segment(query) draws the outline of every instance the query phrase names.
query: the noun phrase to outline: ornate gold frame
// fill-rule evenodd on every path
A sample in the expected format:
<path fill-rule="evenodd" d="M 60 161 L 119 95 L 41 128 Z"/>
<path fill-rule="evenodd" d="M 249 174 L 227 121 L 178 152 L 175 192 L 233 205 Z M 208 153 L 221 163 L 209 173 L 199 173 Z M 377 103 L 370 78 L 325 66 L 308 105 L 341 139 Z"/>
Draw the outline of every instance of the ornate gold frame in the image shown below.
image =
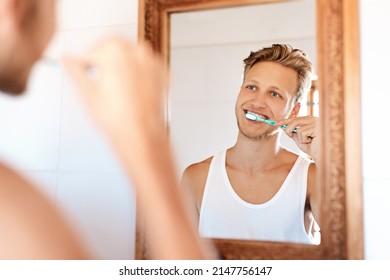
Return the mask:
<path fill-rule="evenodd" d="M 223 259 L 364 259 L 363 241 L 362 200 L 361 145 L 360 102 L 360 77 L 358 11 L 358 0 L 317 0 L 317 30 L 319 90 L 321 94 L 320 111 L 321 120 L 323 160 L 319 167 L 319 175 L 322 192 L 322 208 L 321 223 L 322 239 L 320 246 L 272 242 L 214 239 L 213 241 Z M 139 38 L 150 42 L 155 50 L 161 53 L 169 61 L 169 47 L 170 13 L 272 2 L 282 2 L 279 0 L 139 0 Z M 138 219 L 136 239 L 136 259 L 147 259 L 140 219 Z"/>

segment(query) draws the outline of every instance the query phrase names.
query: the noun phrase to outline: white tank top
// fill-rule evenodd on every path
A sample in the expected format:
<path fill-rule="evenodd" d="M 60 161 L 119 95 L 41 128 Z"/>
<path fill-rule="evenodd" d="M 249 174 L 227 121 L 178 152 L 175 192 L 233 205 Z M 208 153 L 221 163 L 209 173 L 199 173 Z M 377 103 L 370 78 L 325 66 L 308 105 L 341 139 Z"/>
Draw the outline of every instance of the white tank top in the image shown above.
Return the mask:
<path fill-rule="evenodd" d="M 276 241 L 303 243 L 313 244 L 313 241 L 306 232 L 304 222 L 304 212 L 306 196 L 307 180 L 308 168 L 311 162 L 303 157 L 299 156 L 278 192 L 271 199 L 264 203 L 260 204 L 251 204 L 241 199 L 233 189 L 228 178 L 226 170 L 226 151 L 222 151 L 212 158 L 205 187 L 200 211 L 199 232 L 202 237 L 213 238 L 240 239 Z"/>

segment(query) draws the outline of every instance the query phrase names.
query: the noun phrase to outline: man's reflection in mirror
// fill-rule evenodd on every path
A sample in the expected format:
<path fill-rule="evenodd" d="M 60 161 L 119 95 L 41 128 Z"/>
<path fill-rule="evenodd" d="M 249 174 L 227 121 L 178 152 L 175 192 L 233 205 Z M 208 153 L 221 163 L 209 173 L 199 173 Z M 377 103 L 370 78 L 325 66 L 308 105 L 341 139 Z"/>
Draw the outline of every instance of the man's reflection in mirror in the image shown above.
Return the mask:
<path fill-rule="evenodd" d="M 318 225 L 320 209 L 319 191 L 316 182 L 316 164 L 319 158 L 319 119 L 312 116 L 299 116 L 301 98 L 310 91 L 313 72 L 312 65 L 305 53 L 288 45 L 275 44 L 269 47 L 251 53 L 244 61 L 244 79 L 236 100 L 235 113 L 239 130 L 236 142 L 233 146 L 217 153 L 212 157 L 191 165 L 183 172 L 182 184 L 185 188 L 189 188 L 194 195 L 199 216 L 199 232 L 202 237 L 215 238 L 261 240 L 315 244 L 320 242 Z M 293 139 L 302 153 L 297 154 L 283 147 L 280 142 L 282 132 Z"/>

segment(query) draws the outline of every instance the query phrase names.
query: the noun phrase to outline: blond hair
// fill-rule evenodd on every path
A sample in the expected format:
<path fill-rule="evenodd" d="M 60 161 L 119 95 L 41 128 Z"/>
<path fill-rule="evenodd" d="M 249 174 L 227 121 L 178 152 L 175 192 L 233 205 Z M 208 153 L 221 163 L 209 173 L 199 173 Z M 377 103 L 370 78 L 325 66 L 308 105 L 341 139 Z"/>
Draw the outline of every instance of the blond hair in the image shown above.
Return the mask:
<path fill-rule="evenodd" d="M 296 94 L 296 100 L 294 101 L 299 101 L 302 97 L 302 96 L 308 92 L 311 86 L 311 77 L 313 70 L 312 64 L 309 60 L 307 55 L 302 51 L 298 49 L 293 49 L 290 45 L 282 44 L 274 44 L 270 47 L 266 47 L 255 52 L 251 52 L 249 56 L 244 60 L 245 65 L 244 72 L 244 76 L 246 76 L 247 72 L 257 63 L 266 61 L 278 63 L 286 67 L 293 69 L 297 73 L 298 77 L 298 86 Z"/>

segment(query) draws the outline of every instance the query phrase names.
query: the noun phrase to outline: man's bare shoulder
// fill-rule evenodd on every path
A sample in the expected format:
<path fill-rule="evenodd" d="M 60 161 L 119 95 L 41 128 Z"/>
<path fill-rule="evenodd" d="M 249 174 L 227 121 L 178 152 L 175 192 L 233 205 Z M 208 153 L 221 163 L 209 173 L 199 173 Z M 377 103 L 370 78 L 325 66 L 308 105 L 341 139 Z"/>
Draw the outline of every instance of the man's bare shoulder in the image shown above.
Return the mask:
<path fill-rule="evenodd" d="M 3 232 L 0 241 L 0 259 L 84 259 L 86 256 L 81 245 L 68 225 L 52 203 L 51 203 L 38 191 L 36 187 L 25 179 L 16 171 L 0 162 L 0 222 L 7 230 Z"/>
<path fill-rule="evenodd" d="M 0 162 L 0 191 L 2 195 L 0 195 L 0 197 L 5 197 L 6 193 L 11 192 L 19 191 L 20 189 L 16 187 L 22 187 L 26 185 L 27 183 L 16 171 L 12 169 L 8 166 Z"/>
<path fill-rule="evenodd" d="M 206 183 L 208 172 L 212 157 L 210 157 L 200 162 L 192 164 L 186 168 L 182 175 L 181 186 L 185 188 L 189 189 L 192 194 L 196 199 L 198 211 L 200 209 L 200 205 L 202 200 L 204 188 Z"/>
<path fill-rule="evenodd" d="M 184 176 L 196 177 L 204 175 L 204 173 L 208 174 L 208 170 L 212 159 L 212 157 L 210 157 L 200 162 L 195 163 L 188 166 L 183 173 L 183 177 Z"/>
<path fill-rule="evenodd" d="M 15 169 L 5 164 L 0 162 L 0 199 L 5 199 L 4 203 L 9 204 L 9 198 L 17 199 L 19 201 L 27 197 L 30 198 L 29 203 L 34 203 L 38 200 L 41 204 L 41 201 L 46 202 L 46 198 L 42 196 L 35 185 L 30 182 L 20 173 Z"/>

